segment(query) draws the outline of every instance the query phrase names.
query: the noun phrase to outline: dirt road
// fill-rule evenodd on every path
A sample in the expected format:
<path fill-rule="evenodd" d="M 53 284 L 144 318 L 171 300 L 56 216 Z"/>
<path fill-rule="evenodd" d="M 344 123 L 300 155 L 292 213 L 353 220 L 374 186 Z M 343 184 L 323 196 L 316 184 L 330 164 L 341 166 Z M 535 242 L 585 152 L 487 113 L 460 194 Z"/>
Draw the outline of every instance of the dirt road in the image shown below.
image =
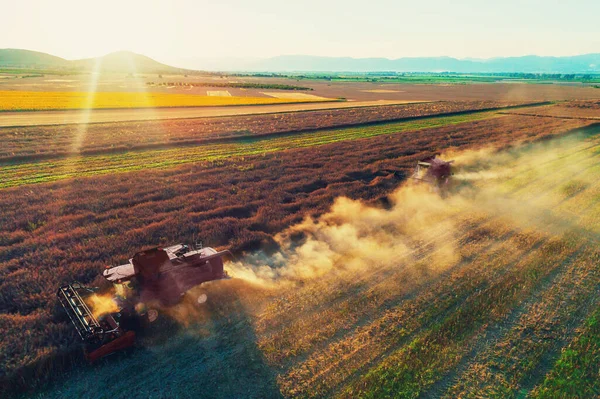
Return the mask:
<path fill-rule="evenodd" d="M 335 102 L 285 104 L 240 106 L 212 107 L 166 108 L 144 109 L 111 109 L 87 111 L 76 110 L 64 111 L 7 112 L 0 114 L 0 127 L 51 125 L 130 121 L 145 120 L 178 119 L 242 115 L 305 111 L 327 109 L 362 107 L 414 103 L 423 101 L 389 100 L 380 100 L 378 101 Z"/>

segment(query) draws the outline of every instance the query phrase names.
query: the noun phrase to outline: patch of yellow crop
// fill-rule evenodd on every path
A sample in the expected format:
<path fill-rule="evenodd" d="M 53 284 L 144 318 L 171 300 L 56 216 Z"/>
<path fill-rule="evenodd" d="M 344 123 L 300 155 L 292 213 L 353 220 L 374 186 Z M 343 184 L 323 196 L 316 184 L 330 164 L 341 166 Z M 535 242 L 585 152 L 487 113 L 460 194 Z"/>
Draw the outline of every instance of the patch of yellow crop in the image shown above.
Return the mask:
<path fill-rule="evenodd" d="M 71 109 L 99 109 L 132 108 L 178 107 L 216 106 L 239 105 L 253 105 L 316 101 L 316 99 L 285 99 L 261 97 L 241 97 L 207 96 L 184 94 L 113 92 L 44 92 L 22 91 L 0 91 L 0 111 L 60 110 Z"/>

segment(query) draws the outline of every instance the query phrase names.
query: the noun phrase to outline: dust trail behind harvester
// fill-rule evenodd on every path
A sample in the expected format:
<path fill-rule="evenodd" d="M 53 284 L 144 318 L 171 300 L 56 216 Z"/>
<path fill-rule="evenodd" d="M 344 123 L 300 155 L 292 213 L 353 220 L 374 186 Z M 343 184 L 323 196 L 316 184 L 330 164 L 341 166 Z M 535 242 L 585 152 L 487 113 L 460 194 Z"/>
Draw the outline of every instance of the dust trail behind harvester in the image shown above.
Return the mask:
<path fill-rule="evenodd" d="M 435 247 L 435 263 L 442 264 L 452 261 L 455 256 L 452 246 L 447 245 L 451 240 L 455 229 L 452 219 L 459 209 L 460 200 L 443 201 L 425 186 L 405 186 L 390 195 L 391 209 L 382 209 L 367 205 L 360 201 L 343 198 L 336 199 L 330 211 L 318 218 L 310 217 L 274 237 L 281 249 L 274 255 L 269 256 L 259 253 L 246 257 L 242 261 L 228 265 L 233 276 L 268 285 L 277 284 L 287 284 L 321 277 L 326 274 L 360 273 L 363 269 L 396 265 L 400 259 L 409 260 L 414 257 L 417 242 L 426 242 L 431 247 Z"/>
<path fill-rule="evenodd" d="M 456 239 L 464 233 L 457 221 L 475 214 L 485 214 L 491 217 L 501 218 L 522 228 L 534 228 L 561 233 L 573 228 L 584 228 L 578 224 L 583 215 L 577 213 L 577 207 L 569 206 L 576 195 L 595 185 L 596 155 L 597 142 L 580 135 L 573 135 L 566 138 L 501 151 L 491 148 L 442 155 L 442 159 L 454 159 L 456 167 L 453 193 L 444 200 L 427 186 L 407 182 L 390 195 L 391 209 L 382 209 L 367 205 L 357 199 L 337 198 L 329 212 L 317 218 L 308 218 L 274 237 L 281 249 L 271 256 L 258 252 L 227 266 L 233 276 L 270 287 L 318 278 L 326 274 L 356 274 L 376 268 L 396 267 L 402 264 L 411 264 L 423 247 L 427 247 L 431 265 L 443 269 L 457 260 Z"/>

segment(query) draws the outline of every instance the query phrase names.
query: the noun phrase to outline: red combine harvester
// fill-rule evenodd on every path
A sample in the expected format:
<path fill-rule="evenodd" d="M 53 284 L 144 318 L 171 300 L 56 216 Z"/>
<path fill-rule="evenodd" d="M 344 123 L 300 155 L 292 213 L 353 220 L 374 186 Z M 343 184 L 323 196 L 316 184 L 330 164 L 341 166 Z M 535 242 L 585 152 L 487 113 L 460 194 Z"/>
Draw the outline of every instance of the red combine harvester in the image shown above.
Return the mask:
<path fill-rule="evenodd" d="M 444 192 L 449 187 L 450 178 L 453 174 L 451 164 L 455 161 L 445 161 L 440 159 L 433 155 L 432 157 L 426 158 L 418 162 L 412 178 L 418 180 L 428 183 L 437 190 Z"/>
<path fill-rule="evenodd" d="M 147 306 L 161 306 L 166 307 L 176 305 L 188 290 L 205 282 L 227 278 L 227 274 L 223 267 L 223 257 L 230 251 L 217 251 L 210 247 L 191 249 L 186 245 L 180 244 L 165 248 L 156 248 L 136 253 L 127 264 L 105 268 L 103 275 L 108 281 L 114 284 L 116 295 L 108 299 L 110 303 L 109 310 L 100 314 L 95 314 L 94 303 L 97 298 L 96 289 L 85 287 L 77 282 L 60 288 L 57 293 L 58 299 L 84 343 L 84 352 L 87 359 L 91 362 L 113 353 L 133 346 L 135 342 L 135 331 L 157 319 L 158 311 Z"/>

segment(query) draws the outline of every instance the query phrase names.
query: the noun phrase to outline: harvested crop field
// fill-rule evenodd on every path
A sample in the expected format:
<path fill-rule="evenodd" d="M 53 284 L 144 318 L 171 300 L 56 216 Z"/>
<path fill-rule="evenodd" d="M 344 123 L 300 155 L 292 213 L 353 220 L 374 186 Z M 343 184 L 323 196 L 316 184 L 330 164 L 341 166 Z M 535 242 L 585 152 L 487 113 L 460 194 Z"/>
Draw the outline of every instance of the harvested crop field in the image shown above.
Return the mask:
<path fill-rule="evenodd" d="M 171 383 L 160 388 L 170 396 L 187 396 L 196 389 L 212 387 L 210 397 L 369 397 L 401 392 L 400 397 L 467 395 L 475 389 L 485 392 L 541 392 L 557 385 L 566 364 L 555 367 L 566 345 L 578 350 L 594 327 L 594 290 L 600 281 L 595 265 L 595 222 L 597 126 L 593 121 L 499 114 L 491 111 L 341 128 L 328 125 L 437 113 L 420 103 L 416 109 L 391 107 L 378 113 L 324 114 L 314 118 L 315 130 L 272 135 L 258 129 L 263 120 L 184 121 L 172 128 L 185 141 L 190 128 L 227 137 L 224 143 L 193 143 L 174 149 L 143 149 L 97 155 L 63 156 L 77 130 L 54 132 L 64 138 L 46 154 L 55 159 L 37 160 L 36 154 L 1 166 L 3 187 L 0 199 L 2 232 L 0 236 L 0 324 L 6 336 L 0 347 L 2 379 L 14 389 L 33 386 L 78 363 L 73 331 L 53 310 L 55 287 L 68 282 L 100 283 L 99 272 L 105 265 L 119 263 L 141 248 L 188 240 L 199 228 L 206 244 L 229 247 L 240 257 L 227 266 L 236 278 L 203 287 L 211 299 L 208 306 L 174 309 L 173 336 L 132 354 L 112 357 L 93 369 L 84 366 L 44 394 L 50 397 L 90 395 L 101 381 L 115 380 L 113 374 L 143 367 L 170 373 Z M 457 190 L 445 201 L 422 187 L 403 187 L 416 161 L 439 151 L 459 165 Z M 103 388 L 108 396 L 150 397 L 161 381 L 136 376 Z M 135 142 L 135 126 L 114 125 L 123 146 Z M 226 132 L 237 123 L 249 127 L 251 134 L 236 138 Z M 101 150 L 110 140 L 107 124 L 97 130 Z M 21 138 L 11 142 L 14 153 L 25 147 Z M 583 378 L 576 389 L 597 389 Z M 91 134 L 80 148 L 95 148 Z M 293 126 L 295 115 L 277 115 Z M 518 351 L 522 363 L 515 363 L 512 350 Z M 33 139 L 36 129 L 20 131 Z M 282 132 L 284 124 L 274 125 L 273 132 Z M 156 142 L 165 143 L 156 130 Z"/>
<path fill-rule="evenodd" d="M 362 92 L 371 93 L 395 93 L 402 92 L 397 90 L 381 89 L 372 89 L 370 90 L 361 90 Z"/>
<path fill-rule="evenodd" d="M 265 95 L 271 97 L 282 99 L 308 100 L 329 100 L 326 98 L 322 97 L 311 94 L 304 93 L 286 92 L 261 92 Z"/>
<path fill-rule="evenodd" d="M 511 111 L 507 111 L 508 113 L 554 117 L 561 118 L 588 119 L 593 119 L 600 120 L 600 101 L 575 101 L 573 102 L 569 102 L 556 104 L 542 107 L 538 107 L 530 109 L 526 108 L 519 110 Z"/>
<path fill-rule="evenodd" d="M 46 126 L 51 125 L 86 124 L 107 123 L 131 121 L 164 120 L 218 117 L 244 115 L 253 115 L 310 111 L 319 110 L 342 109 L 357 108 L 416 103 L 412 101 L 380 100 L 376 101 L 347 102 L 339 101 L 304 102 L 257 105 L 243 105 L 220 107 L 184 107 L 121 109 L 73 110 L 24 112 L 0 112 L 0 127 Z"/>

